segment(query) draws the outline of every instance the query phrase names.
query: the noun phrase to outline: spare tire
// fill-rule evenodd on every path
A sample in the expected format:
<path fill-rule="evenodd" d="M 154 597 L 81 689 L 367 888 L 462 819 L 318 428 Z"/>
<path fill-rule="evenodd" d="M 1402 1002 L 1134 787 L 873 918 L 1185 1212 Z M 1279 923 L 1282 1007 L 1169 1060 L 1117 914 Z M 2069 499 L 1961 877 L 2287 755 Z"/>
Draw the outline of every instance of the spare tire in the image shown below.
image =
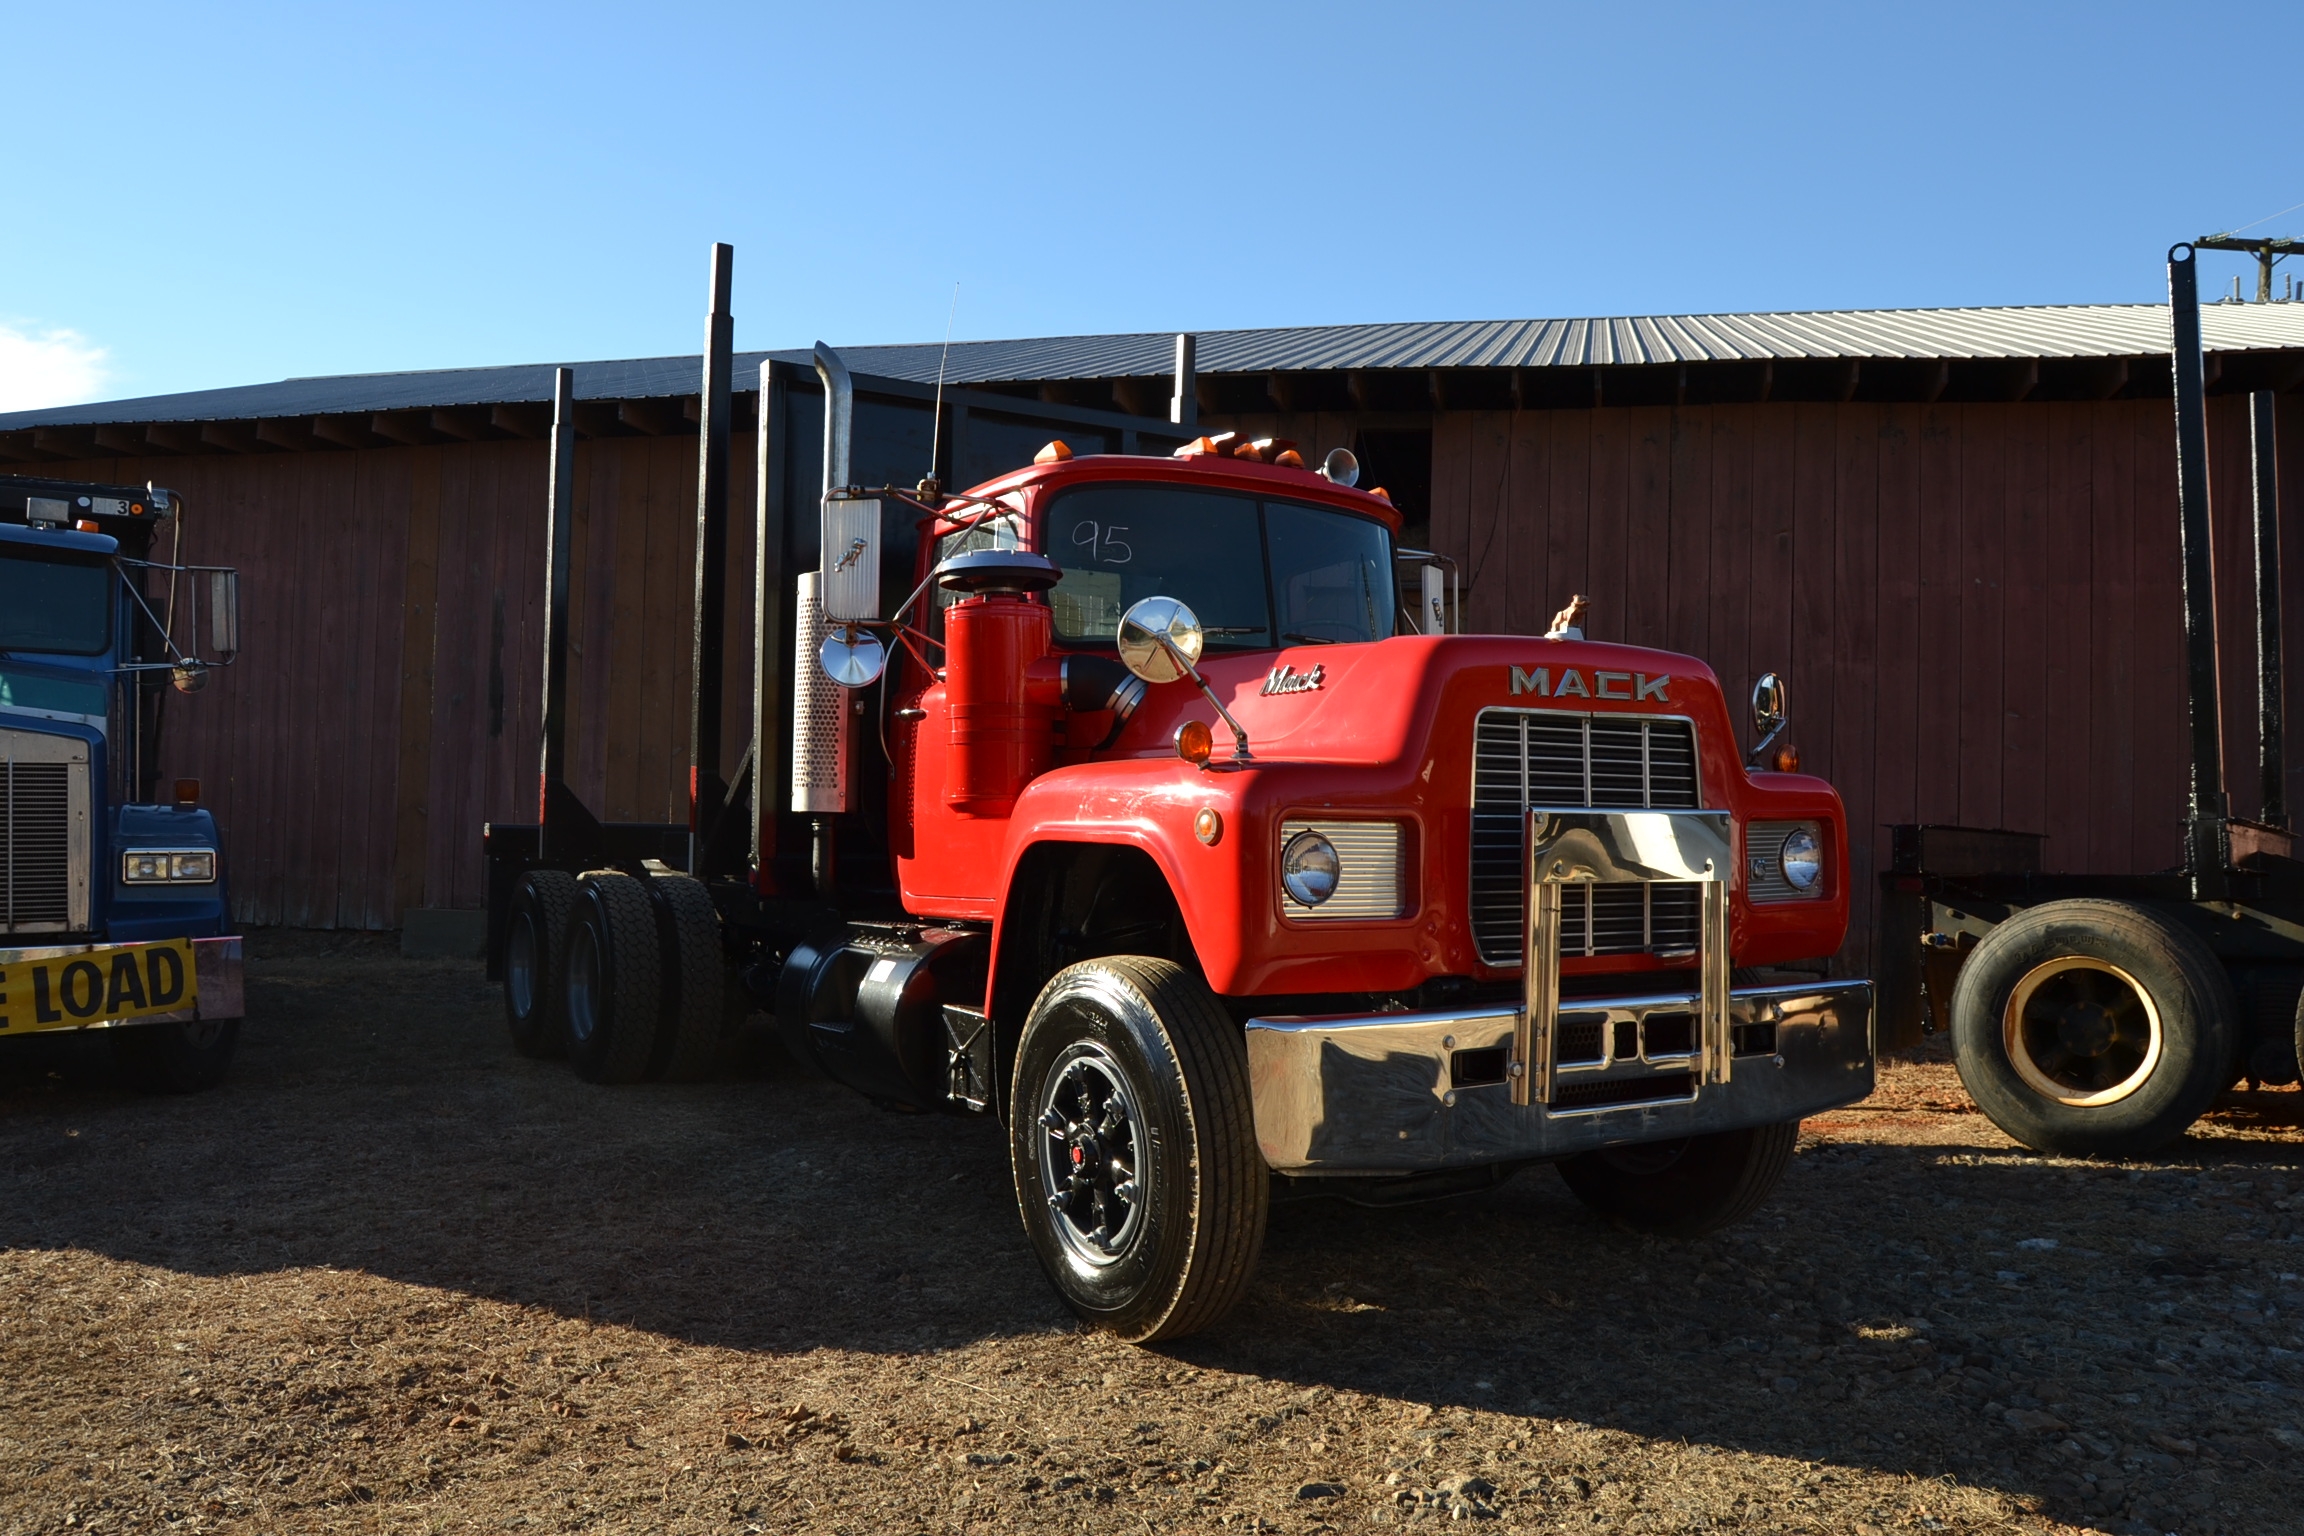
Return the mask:
<path fill-rule="evenodd" d="M 2202 941 L 2169 917 L 2131 903 L 2075 898 L 2033 907 L 1998 925 L 1971 953 L 1960 973 L 1953 997 L 1952 1045 L 1961 1080 L 1984 1113 L 2013 1139 L 2037 1151 L 2082 1156 L 2142 1156 L 2180 1137 L 2228 1082 L 2237 1047 L 2237 1007 L 2227 971 Z"/>

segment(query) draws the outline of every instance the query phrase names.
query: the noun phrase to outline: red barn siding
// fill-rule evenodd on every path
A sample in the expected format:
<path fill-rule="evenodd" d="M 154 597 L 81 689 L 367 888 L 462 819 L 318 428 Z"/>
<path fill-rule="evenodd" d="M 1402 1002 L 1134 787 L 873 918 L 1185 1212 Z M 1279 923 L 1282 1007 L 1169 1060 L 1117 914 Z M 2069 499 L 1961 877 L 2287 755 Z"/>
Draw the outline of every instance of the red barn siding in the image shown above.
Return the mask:
<path fill-rule="evenodd" d="M 1806 404 L 1443 412 L 1434 417 L 1432 543 L 1461 562 L 1469 627 L 1535 633 L 1572 591 L 1592 596 L 1589 633 L 1698 654 L 1739 702 L 1764 669 L 1789 676 L 1804 764 L 1836 782 L 1849 804 L 1860 923 L 1843 967 L 1867 963 L 1870 896 L 1892 821 L 1952 821 L 2046 832 L 2055 866 L 2125 873 L 2173 863 L 2185 777 L 2171 411 L 2164 401 L 2025 405 Z M 57 476 L 173 485 L 189 497 L 188 556 L 243 569 L 244 658 L 200 696 L 171 700 L 162 771 L 200 778 L 225 824 L 241 921 L 384 928 L 409 906 L 477 906 L 482 821 L 533 818 L 545 464 L 541 442 L 501 442 L 352 452 L 97 460 L 44 467 Z M 573 784 L 607 818 L 678 820 L 684 813 L 696 439 L 632 437 L 578 446 L 569 736 Z M 2257 808 L 2246 403 L 2210 402 L 2228 778 L 2240 813 Z M 747 741 L 752 454 L 732 453 L 727 772 Z M 1352 443 L 1359 417 L 1308 413 L 1225 421 L 1326 449 Z M 2284 577 L 2293 622 L 2304 626 L 2304 533 L 2285 534 Z M 2304 422 L 2282 431 L 2289 505 L 2304 485 Z M 2291 703 L 2304 704 L 2303 662 L 2291 670 Z"/>
<path fill-rule="evenodd" d="M 534 819 L 546 463 L 543 443 L 510 441 L 350 452 L 91 460 L 42 467 L 57 477 L 171 485 L 187 497 L 186 557 L 242 570 L 243 654 L 200 696 L 171 698 L 160 755 L 163 775 L 197 777 L 224 826 L 238 920 L 322 927 L 391 928 L 405 907 L 475 907 L 482 901 L 481 823 Z M 578 444 L 570 730 L 573 784 L 607 819 L 685 819 L 696 439 L 631 437 Z M 748 677 L 751 454 L 733 455 L 728 665 L 737 700 Z M 749 735 L 749 709 L 732 703 L 724 729 L 731 769 Z"/>

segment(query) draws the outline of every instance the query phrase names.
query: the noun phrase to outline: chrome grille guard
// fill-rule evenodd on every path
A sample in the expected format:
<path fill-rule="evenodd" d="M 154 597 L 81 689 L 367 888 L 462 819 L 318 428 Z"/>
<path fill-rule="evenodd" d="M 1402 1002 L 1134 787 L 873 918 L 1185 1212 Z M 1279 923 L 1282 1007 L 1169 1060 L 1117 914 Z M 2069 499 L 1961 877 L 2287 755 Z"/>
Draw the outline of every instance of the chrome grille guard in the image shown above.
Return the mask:
<path fill-rule="evenodd" d="M 1694 1071 L 1698 1085 L 1726 1084 L 1730 1077 L 1732 1048 L 1729 1030 L 1730 954 L 1728 924 L 1728 888 L 1733 843 L 1730 812 L 1714 810 L 1648 811 L 1530 808 L 1523 841 L 1527 920 L 1523 947 L 1525 999 L 1516 1021 L 1508 1070 L 1512 1103 L 1551 1105 L 1563 1076 L 1623 1076 L 1627 1067 L 1602 1064 L 1564 1068 L 1558 1060 L 1562 894 L 1568 884 L 1698 883 L 1701 894 L 1700 988 L 1693 1060 L 1648 1066 L 1645 1061 L 1634 1071 Z"/>

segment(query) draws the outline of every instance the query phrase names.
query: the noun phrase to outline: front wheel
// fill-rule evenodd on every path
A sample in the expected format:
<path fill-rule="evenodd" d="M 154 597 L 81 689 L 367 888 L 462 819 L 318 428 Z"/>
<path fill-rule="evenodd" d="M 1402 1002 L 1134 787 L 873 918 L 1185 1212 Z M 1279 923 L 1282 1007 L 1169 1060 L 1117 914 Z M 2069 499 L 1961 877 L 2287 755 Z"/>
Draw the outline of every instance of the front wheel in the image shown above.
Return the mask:
<path fill-rule="evenodd" d="M 1676 1238 L 1694 1237 L 1740 1222 L 1759 1208 L 1784 1176 L 1797 1138 L 1797 1121 L 1665 1141 L 1607 1148 L 1573 1157 L 1555 1166 L 1572 1192 L 1591 1210 L 1627 1228 Z"/>
<path fill-rule="evenodd" d="M 1041 1263 L 1066 1301 L 1081 1317 L 1134 1343 L 1176 1338 L 1211 1326 L 1238 1302 L 1257 1263 L 1268 1215 L 1269 1179 L 1255 1140 L 1244 1039 L 1205 984 L 1170 961 L 1114 956 L 1070 966 L 1046 984 L 1025 1024 L 1013 1076 L 1009 1119 L 1013 1178 L 1025 1227 Z"/>
<path fill-rule="evenodd" d="M 240 1019 L 207 1020 L 119 1026 L 109 1031 L 115 1060 L 133 1086 L 145 1092 L 174 1094 L 201 1091 L 219 1085 L 226 1075 L 236 1049 Z"/>
<path fill-rule="evenodd" d="M 1986 1115 L 2014 1140 L 2038 1151 L 2083 1156 L 2145 1156 L 2181 1135 L 2233 1078 L 2238 1012 L 2229 975 L 2200 938 L 2154 911 L 2118 901 L 2078 899 L 2051 902 L 2021 912 L 1991 930 L 1963 965 L 1954 993 L 1952 1045 L 1962 1083 Z"/>

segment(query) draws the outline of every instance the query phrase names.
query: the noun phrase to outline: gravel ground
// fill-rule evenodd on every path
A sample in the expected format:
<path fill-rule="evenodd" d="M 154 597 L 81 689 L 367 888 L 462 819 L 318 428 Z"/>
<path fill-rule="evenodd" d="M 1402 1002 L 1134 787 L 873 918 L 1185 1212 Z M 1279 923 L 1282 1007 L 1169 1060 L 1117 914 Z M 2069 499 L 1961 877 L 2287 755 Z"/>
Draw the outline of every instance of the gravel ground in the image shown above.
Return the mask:
<path fill-rule="evenodd" d="M 1894 1067 L 1875 1101 L 1812 1123 L 1780 1197 L 1747 1228 L 1693 1245 L 1638 1239 L 1594 1221 L 1542 1170 L 1477 1199 L 1382 1213 L 1322 1201 L 1280 1207 L 1250 1301 L 1215 1333 L 1153 1352 L 1078 1331 L 1036 1271 L 1013 1212 L 998 1135 L 989 1124 L 887 1114 L 788 1068 L 704 1086 L 601 1090 L 511 1056 L 476 964 L 400 959 L 384 940 L 271 933 L 252 942 L 250 1027 L 232 1083 L 190 1100 L 139 1099 L 114 1087 L 91 1040 L 0 1058 L 0 1532 L 539 1529 L 612 1531 L 1329 1530 L 1455 1518 L 1574 1531 L 2266 1531 L 2293 1529 L 2304 1443 L 2304 1247 L 2291 1212 L 2304 1196 L 2296 1091 L 2238 1096 L 2165 1157 L 2107 1166 L 2023 1155 L 1971 1110 L 1942 1062 Z"/>

